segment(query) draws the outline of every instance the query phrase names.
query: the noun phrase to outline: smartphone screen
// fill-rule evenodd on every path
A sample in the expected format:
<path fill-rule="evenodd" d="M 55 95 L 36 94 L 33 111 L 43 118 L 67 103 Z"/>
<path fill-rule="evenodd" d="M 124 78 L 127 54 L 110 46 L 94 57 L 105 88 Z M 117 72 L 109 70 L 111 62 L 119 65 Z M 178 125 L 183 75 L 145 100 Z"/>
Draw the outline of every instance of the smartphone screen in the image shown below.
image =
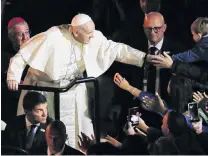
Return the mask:
<path fill-rule="evenodd" d="M 139 124 L 139 119 L 140 115 L 139 111 L 139 107 L 132 107 L 134 108 L 129 108 L 128 112 L 129 110 L 128 119 L 132 124 L 134 126 Z"/>
<path fill-rule="evenodd" d="M 198 104 L 195 102 L 190 103 L 188 104 L 188 108 L 190 113 L 190 121 L 192 122 L 196 122 L 200 121 L 199 117 L 198 108 Z"/>

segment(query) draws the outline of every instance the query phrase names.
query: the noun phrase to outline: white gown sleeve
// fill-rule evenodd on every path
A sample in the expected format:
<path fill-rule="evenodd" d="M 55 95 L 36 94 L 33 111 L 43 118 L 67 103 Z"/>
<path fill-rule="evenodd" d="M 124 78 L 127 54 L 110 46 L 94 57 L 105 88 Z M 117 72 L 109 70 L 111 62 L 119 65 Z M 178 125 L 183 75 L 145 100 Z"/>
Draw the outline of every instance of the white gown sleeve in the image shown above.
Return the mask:
<path fill-rule="evenodd" d="M 142 66 L 144 62 L 145 53 L 136 49 L 133 48 L 127 45 L 120 43 L 117 45 L 120 46 L 120 47 L 117 53 L 116 60 L 117 61 L 128 64 L 136 65 L 137 66 L 142 67 Z"/>
<path fill-rule="evenodd" d="M 10 80 L 15 80 L 19 83 L 20 83 L 21 77 L 24 69 L 26 65 L 26 63 L 22 57 L 20 53 L 17 53 L 15 56 L 10 59 L 10 62 L 7 74 L 7 81 Z"/>
<path fill-rule="evenodd" d="M 123 63 L 135 65 L 141 67 L 143 67 L 142 66 L 144 62 L 145 53 L 139 50 L 133 48 L 127 45 L 122 43 L 118 43 L 111 40 L 107 40 L 105 36 L 101 35 L 103 36 L 101 47 L 99 51 L 104 51 L 104 56 L 114 57 L 115 61 L 121 62 Z"/>

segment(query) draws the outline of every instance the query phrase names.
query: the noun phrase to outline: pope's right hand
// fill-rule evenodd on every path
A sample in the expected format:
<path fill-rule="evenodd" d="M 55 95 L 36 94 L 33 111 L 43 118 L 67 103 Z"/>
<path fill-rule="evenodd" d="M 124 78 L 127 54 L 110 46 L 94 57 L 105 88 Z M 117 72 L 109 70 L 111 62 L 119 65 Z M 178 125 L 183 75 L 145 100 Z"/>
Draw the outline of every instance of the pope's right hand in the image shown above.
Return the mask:
<path fill-rule="evenodd" d="M 10 90 L 17 91 L 18 89 L 18 82 L 15 80 L 8 80 L 7 83 L 9 91 Z"/>

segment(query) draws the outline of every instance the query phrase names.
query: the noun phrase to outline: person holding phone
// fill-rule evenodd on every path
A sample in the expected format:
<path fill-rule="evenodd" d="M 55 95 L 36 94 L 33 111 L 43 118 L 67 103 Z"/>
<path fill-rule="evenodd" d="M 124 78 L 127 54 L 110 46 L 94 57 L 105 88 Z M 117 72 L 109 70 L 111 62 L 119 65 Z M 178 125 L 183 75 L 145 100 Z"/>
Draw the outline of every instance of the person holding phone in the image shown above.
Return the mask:
<path fill-rule="evenodd" d="M 114 77 L 114 82 L 122 89 L 127 91 L 133 95 L 136 98 L 143 102 L 145 110 L 151 111 L 155 112 L 159 114 L 163 117 L 167 112 L 171 110 L 172 109 L 168 108 L 166 104 L 156 92 L 156 95 L 152 94 L 153 93 L 144 92 L 141 90 L 130 85 L 129 82 L 118 73 L 116 73 Z M 200 117 L 201 115 L 207 124 L 208 122 L 208 118 L 206 114 L 201 112 L 206 112 L 206 108 L 208 107 L 208 105 L 204 104 L 200 104 L 200 108 L 203 108 L 200 110 L 204 110 L 205 111 L 200 111 Z M 190 120 L 191 119 L 190 115 L 183 112 L 182 112 L 184 115 L 186 119 L 187 123 L 189 127 L 193 128 L 192 123 Z M 203 131 L 208 132 L 208 128 L 205 123 L 204 126 L 203 127 Z M 168 87 L 169 93 L 171 89 L 169 88 L 170 86 L 170 82 Z M 204 103 L 203 101 L 202 103 Z M 207 110 L 208 113 L 208 109 Z M 201 106 L 202 105 L 204 106 Z"/>

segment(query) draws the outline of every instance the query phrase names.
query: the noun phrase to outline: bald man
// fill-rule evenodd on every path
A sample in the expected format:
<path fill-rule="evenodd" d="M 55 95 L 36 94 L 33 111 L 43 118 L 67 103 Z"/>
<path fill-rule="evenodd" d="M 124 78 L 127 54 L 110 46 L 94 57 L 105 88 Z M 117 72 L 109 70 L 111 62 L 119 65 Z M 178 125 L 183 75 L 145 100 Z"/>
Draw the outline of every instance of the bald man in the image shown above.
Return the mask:
<path fill-rule="evenodd" d="M 13 90 L 17 90 L 22 72 L 26 64 L 30 64 L 30 68 L 23 84 L 36 85 L 53 86 L 62 87 L 67 85 L 72 79 L 83 77 L 83 73 L 86 69 L 87 77 L 97 77 L 103 74 L 111 65 L 115 61 L 135 65 L 141 67 L 146 59 L 148 61 L 152 60 L 152 55 L 147 55 L 143 52 L 132 48 L 127 45 L 121 43 L 117 43 L 107 39 L 100 31 L 95 30 L 95 25 L 91 18 L 85 14 L 77 14 L 72 20 L 71 25 L 67 25 L 55 26 L 46 31 L 34 36 L 27 44 L 23 46 L 13 59 L 10 64 L 7 77 L 8 87 Z M 70 146 L 77 148 L 78 134 L 82 132 L 89 136 L 94 133 L 93 130 L 92 122 L 89 116 L 87 104 L 87 92 L 85 84 L 78 84 L 72 88 L 67 92 L 60 94 L 60 120 L 64 122 L 66 126 Z M 44 93 L 49 103 L 49 113 L 54 119 L 53 94 L 49 93 Z M 18 115 L 23 114 L 22 101 L 26 91 L 23 91 L 20 98 L 18 110 Z"/>
<path fill-rule="evenodd" d="M 145 34 L 148 41 L 146 42 L 147 44 L 145 48 L 144 49 L 153 55 L 157 55 L 164 51 L 171 51 L 170 56 L 179 50 L 182 50 L 186 48 L 182 45 L 178 43 L 169 37 L 165 36 L 165 34 L 167 27 L 163 15 L 158 12 L 150 12 L 145 16 L 144 21 L 144 26 L 143 24 Z M 147 91 L 149 91 L 153 93 L 157 92 L 161 94 L 162 98 L 163 98 L 168 101 L 168 95 L 167 90 L 168 82 L 170 78 L 171 74 L 168 70 L 160 70 L 159 68 L 151 67 L 151 66 L 145 71 L 148 73 L 144 73 L 148 80 Z"/>

